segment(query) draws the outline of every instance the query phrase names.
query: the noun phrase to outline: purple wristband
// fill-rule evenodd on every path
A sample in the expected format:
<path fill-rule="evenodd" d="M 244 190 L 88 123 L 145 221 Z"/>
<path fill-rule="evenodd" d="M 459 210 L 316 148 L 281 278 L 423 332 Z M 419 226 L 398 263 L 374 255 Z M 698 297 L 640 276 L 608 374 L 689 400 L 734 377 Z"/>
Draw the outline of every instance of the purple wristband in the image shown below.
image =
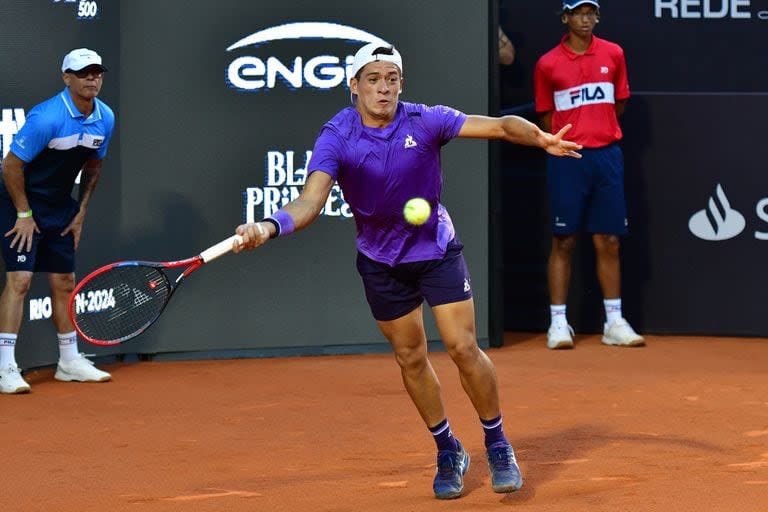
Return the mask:
<path fill-rule="evenodd" d="M 268 218 L 273 220 L 277 222 L 279 226 L 279 231 L 277 236 L 280 237 L 286 236 L 294 232 L 295 228 L 294 222 L 290 214 L 282 210 L 278 210 Z"/>

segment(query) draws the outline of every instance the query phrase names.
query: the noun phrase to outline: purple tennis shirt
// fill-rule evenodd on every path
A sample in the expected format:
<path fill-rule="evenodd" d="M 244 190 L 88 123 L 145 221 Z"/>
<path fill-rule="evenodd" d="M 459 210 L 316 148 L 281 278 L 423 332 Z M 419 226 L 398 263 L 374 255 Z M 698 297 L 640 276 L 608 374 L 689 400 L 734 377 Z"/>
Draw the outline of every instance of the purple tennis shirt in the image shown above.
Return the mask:
<path fill-rule="evenodd" d="M 440 203 L 442 176 L 440 154 L 441 147 L 457 136 L 466 119 L 465 114 L 452 108 L 399 102 L 394 121 L 384 128 L 373 128 L 364 126 L 360 115 L 354 107 L 345 108 L 324 125 L 314 147 L 308 167 L 309 173 L 322 171 L 337 181 L 353 213 L 357 229 L 356 243 L 359 251 L 373 260 L 391 265 L 442 258 L 445 254 L 447 244 L 455 235 L 454 227 L 446 209 Z M 426 199 L 432 207 L 432 214 L 425 224 L 418 226 L 409 225 L 404 219 L 403 210 L 405 203 L 414 196 Z"/>

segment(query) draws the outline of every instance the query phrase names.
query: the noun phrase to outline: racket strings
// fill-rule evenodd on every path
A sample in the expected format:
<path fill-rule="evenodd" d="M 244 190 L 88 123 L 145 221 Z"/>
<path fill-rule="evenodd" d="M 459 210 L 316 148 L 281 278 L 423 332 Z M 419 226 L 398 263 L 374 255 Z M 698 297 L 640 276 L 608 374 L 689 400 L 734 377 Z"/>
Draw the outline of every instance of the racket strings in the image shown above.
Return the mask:
<path fill-rule="evenodd" d="M 131 337 L 147 328 L 160 314 L 170 296 L 172 288 L 167 276 L 158 268 L 140 265 L 116 266 L 94 277 L 79 290 L 74 302 L 74 319 L 81 333 L 93 340 L 110 343 L 116 343 Z"/>

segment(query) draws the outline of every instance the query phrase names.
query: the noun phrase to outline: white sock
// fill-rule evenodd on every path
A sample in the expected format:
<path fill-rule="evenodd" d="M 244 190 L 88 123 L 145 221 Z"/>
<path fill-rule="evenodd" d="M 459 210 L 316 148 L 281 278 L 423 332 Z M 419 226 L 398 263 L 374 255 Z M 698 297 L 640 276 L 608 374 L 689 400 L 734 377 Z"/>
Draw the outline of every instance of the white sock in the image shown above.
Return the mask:
<path fill-rule="evenodd" d="M 604 300 L 605 311 L 606 315 L 606 321 L 608 325 L 612 325 L 616 321 L 622 318 L 622 314 L 621 297 L 616 299 L 608 299 Z"/>
<path fill-rule="evenodd" d="M 551 319 L 551 324 L 559 326 L 564 327 L 568 325 L 566 314 L 566 304 L 560 305 L 550 305 Z"/>
<path fill-rule="evenodd" d="M 15 359 L 15 347 L 17 339 L 17 334 L 9 333 L 0 333 L 0 368 L 5 368 L 9 365 L 18 366 Z"/>
<path fill-rule="evenodd" d="M 76 332 L 74 331 L 68 333 L 57 333 L 60 359 L 66 362 L 76 359 L 79 356 Z"/>

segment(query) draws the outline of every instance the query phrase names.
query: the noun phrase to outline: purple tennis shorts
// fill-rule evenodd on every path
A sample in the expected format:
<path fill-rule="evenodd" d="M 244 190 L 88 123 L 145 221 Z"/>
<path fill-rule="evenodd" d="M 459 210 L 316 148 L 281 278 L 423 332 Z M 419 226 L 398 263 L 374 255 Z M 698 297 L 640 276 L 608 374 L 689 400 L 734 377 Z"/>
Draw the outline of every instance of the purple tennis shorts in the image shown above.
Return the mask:
<path fill-rule="evenodd" d="M 389 321 L 402 317 L 417 308 L 425 299 L 431 307 L 466 300 L 472 297 L 471 286 L 471 278 L 462 253 L 463 244 L 455 238 L 447 245 L 445 257 L 439 259 L 405 263 L 392 266 L 372 260 L 358 251 L 357 268 L 363 280 L 366 296 L 374 318 L 379 321 Z"/>

